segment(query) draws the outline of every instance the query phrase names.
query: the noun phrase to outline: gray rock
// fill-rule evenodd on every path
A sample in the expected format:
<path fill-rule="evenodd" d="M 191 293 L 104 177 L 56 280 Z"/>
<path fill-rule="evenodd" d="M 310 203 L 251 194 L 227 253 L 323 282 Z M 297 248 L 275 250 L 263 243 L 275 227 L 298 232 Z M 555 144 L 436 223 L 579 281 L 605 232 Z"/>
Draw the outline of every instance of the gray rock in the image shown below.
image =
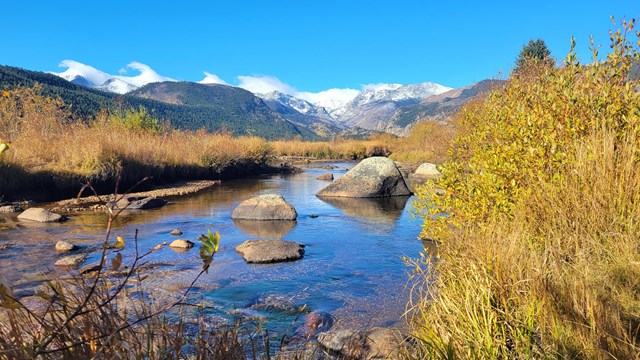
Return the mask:
<path fill-rule="evenodd" d="M 334 177 L 332 173 L 326 173 L 328 174 L 323 174 L 317 177 L 316 179 L 318 180 L 329 181 L 333 181 L 334 179 Z"/>
<path fill-rule="evenodd" d="M 126 196 L 116 202 L 108 202 L 106 206 L 114 210 L 119 210 L 123 209 L 128 210 L 144 210 L 158 208 L 163 206 L 169 203 L 165 200 L 153 197 L 142 197 Z"/>
<path fill-rule="evenodd" d="M 65 241 L 58 241 L 55 245 L 55 247 L 56 251 L 61 252 L 65 252 L 72 251 L 76 249 L 76 246 L 72 244 Z"/>
<path fill-rule="evenodd" d="M 266 194 L 249 199 L 244 201 L 232 212 L 232 219 L 258 220 L 296 220 L 297 216 L 297 213 L 294 207 L 287 202 L 282 196 L 274 194 Z"/>
<path fill-rule="evenodd" d="M 384 328 L 374 328 L 368 331 L 350 330 L 343 329 L 320 333 L 317 337 L 319 344 L 330 352 L 347 358 L 366 359 L 398 359 L 402 358 L 402 349 L 406 344 L 401 334 L 395 330 Z"/>
<path fill-rule="evenodd" d="M 183 234 L 184 233 L 180 230 L 176 228 L 177 229 L 173 229 L 170 233 L 170 235 L 177 236 L 179 236 Z"/>
<path fill-rule="evenodd" d="M 358 198 L 377 197 L 406 196 L 411 194 L 399 170 L 391 159 L 384 157 L 372 157 L 362 161 L 339 179 L 319 191 L 316 195 L 320 197 L 349 197 Z"/>
<path fill-rule="evenodd" d="M 304 254 L 304 245 L 299 243 L 280 240 L 249 240 L 235 247 L 235 249 L 244 259 L 247 263 L 272 263 L 298 260 L 302 258 Z"/>
<path fill-rule="evenodd" d="M 27 220 L 41 222 L 45 223 L 48 222 L 57 222 L 62 221 L 65 219 L 62 215 L 56 214 L 46 209 L 32 207 L 19 214 L 18 217 L 19 220 Z"/>
<path fill-rule="evenodd" d="M 77 266 L 84 262 L 85 258 L 86 258 L 86 254 L 75 254 L 77 255 L 72 255 L 64 257 L 55 262 L 54 266 Z"/>
<path fill-rule="evenodd" d="M 192 242 L 188 240 L 182 239 L 177 239 L 172 242 L 169 246 L 169 247 L 179 249 L 188 249 L 192 248 L 195 244 Z"/>
<path fill-rule="evenodd" d="M 414 175 L 421 177 L 432 179 L 436 179 L 442 177 L 442 173 L 438 170 L 436 165 L 431 163 L 423 163 L 418 167 L 414 173 Z"/>

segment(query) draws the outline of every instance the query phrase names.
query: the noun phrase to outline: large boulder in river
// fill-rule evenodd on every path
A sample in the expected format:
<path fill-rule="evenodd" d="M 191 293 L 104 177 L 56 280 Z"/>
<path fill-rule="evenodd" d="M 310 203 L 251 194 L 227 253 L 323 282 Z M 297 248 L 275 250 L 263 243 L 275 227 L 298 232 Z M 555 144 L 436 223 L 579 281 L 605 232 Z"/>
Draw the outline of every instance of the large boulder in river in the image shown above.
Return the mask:
<path fill-rule="evenodd" d="M 281 240 L 249 240 L 235 247 L 235 250 L 249 263 L 272 263 L 298 260 L 302 258 L 304 254 L 304 245 L 299 243 Z"/>
<path fill-rule="evenodd" d="M 297 213 L 294 207 L 285 200 L 282 196 L 274 194 L 265 194 L 244 201 L 233 211 L 232 216 L 233 219 L 255 220 L 296 220 L 297 216 Z"/>
<path fill-rule="evenodd" d="M 46 209 L 40 208 L 32 207 L 19 214 L 17 218 L 20 220 L 27 220 L 41 222 L 45 223 L 48 222 L 57 222 L 65 220 L 65 217 L 59 214 L 54 213 Z"/>
<path fill-rule="evenodd" d="M 325 197 L 345 197 L 362 198 L 377 197 L 405 196 L 412 195 L 404 180 L 402 175 L 396 166 L 393 160 L 385 157 L 372 157 L 362 161 L 340 178 L 327 186 L 318 192 L 316 196 Z"/>
<path fill-rule="evenodd" d="M 403 353 L 410 353 L 409 348 L 404 336 L 398 331 L 386 328 L 373 328 L 367 331 L 343 329 L 319 333 L 317 339 L 319 344 L 331 354 L 336 355 L 340 358 L 367 359 L 401 359 Z"/>

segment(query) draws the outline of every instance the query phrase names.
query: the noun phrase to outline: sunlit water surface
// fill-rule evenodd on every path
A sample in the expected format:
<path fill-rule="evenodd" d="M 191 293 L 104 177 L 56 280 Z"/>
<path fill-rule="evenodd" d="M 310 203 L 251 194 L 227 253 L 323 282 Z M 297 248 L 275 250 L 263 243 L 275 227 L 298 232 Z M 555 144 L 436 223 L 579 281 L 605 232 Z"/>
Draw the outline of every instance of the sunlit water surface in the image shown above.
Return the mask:
<path fill-rule="evenodd" d="M 140 252 L 147 252 L 161 242 L 170 242 L 177 238 L 168 233 L 178 227 L 184 234 L 179 237 L 197 242 L 198 236 L 210 229 L 221 233 L 221 245 L 208 272 L 198 282 L 190 301 L 208 304 L 207 316 L 223 319 L 239 316 L 262 319 L 268 328 L 276 332 L 291 331 L 305 314 L 312 311 L 328 314 L 336 327 L 369 328 L 375 326 L 403 326 L 403 316 L 409 296 L 409 269 L 402 256 L 417 257 L 423 245 L 417 238 L 421 222 L 413 219 L 411 213 L 413 198 L 399 197 L 388 199 L 319 199 L 314 194 L 329 183 L 315 178 L 330 171 L 338 178 L 354 163 L 332 163 L 336 169 L 307 168 L 304 172 L 289 176 L 275 176 L 249 180 L 225 181 L 220 185 L 193 196 L 173 198 L 170 204 L 160 209 L 121 214 L 112 233 L 126 238 L 127 246 L 123 253 L 125 263 L 131 263 L 134 253 L 133 239 L 137 228 Z M 39 224 L 17 221 L 13 215 L 0 218 L 0 229 L 0 245 L 13 244 L 7 249 L 0 251 L 0 271 L 18 292 L 27 293 L 45 277 L 61 276 L 61 271 L 54 268 L 53 263 L 62 256 L 54 251 L 54 244 L 61 239 L 83 246 L 83 251 L 90 252 L 86 264 L 99 261 L 98 248 L 104 238 L 107 215 L 102 213 L 70 214 L 72 220 L 59 224 Z M 202 265 L 197 247 L 189 251 L 178 252 L 166 247 L 145 259 L 157 265 L 145 282 L 149 300 L 164 301 L 177 297 L 195 277 Z M 247 264 L 233 249 L 245 240 L 280 238 L 305 244 L 305 257 L 300 261 L 265 265 Z M 233 222 L 231 212 L 243 200 L 265 193 L 281 194 L 298 212 L 298 222 Z"/>

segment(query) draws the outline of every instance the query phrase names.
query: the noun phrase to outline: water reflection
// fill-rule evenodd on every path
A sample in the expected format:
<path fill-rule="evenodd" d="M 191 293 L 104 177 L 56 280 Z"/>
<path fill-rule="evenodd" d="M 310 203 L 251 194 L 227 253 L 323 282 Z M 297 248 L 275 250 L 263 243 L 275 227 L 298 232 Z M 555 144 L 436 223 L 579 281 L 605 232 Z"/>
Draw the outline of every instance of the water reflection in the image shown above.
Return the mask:
<path fill-rule="evenodd" d="M 273 238 L 280 239 L 284 237 L 294 229 L 297 223 L 296 221 L 262 221 L 248 220 L 232 219 L 237 228 L 244 233 L 263 239 Z"/>
<path fill-rule="evenodd" d="M 401 216 L 409 198 L 408 196 L 393 196 L 395 197 L 377 198 L 355 198 L 333 197 L 320 197 L 321 200 L 334 206 L 342 210 L 345 214 L 358 217 L 368 222 L 372 222 L 378 224 L 384 224 L 389 226 L 393 226 L 397 223 Z"/>

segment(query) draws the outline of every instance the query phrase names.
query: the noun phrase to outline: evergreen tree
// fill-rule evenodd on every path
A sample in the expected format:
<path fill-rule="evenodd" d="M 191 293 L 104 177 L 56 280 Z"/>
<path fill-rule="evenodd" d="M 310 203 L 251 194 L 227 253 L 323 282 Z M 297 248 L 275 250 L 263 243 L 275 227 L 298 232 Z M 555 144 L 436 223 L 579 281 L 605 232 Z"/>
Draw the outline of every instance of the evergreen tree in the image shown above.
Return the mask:
<path fill-rule="evenodd" d="M 516 66 L 513 71 L 516 73 L 525 66 L 528 62 L 533 61 L 547 63 L 552 66 L 553 60 L 551 56 L 551 52 L 544 41 L 545 40 L 539 39 L 534 40 L 532 39 L 525 45 L 524 45 L 518 56 L 516 60 Z"/>

